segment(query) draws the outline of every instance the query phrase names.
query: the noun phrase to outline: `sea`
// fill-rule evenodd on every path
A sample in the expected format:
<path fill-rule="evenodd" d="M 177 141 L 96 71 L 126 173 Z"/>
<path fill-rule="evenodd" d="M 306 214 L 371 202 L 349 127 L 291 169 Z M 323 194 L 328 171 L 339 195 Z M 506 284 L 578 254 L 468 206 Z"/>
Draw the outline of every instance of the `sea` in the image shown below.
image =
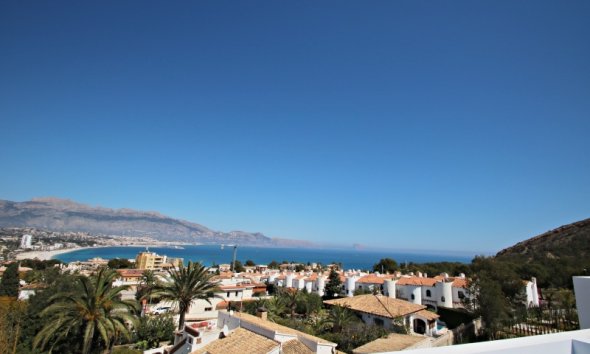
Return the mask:
<path fill-rule="evenodd" d="M 406 252 L 382 250 L 335 249 L 289 248 L 274 248 L 239 246 L 237 250 L 236 259 L 244 263 L 248 260 L 252 260 L 255 264 L 267 264 L 273 261 L 293 263 L 319 263 L 323 265 L 334 263 L 340 263 L 344 269 L 370 270 L 381 258 L 391 258 L 400 263 L 410 262 L 419 263 L 448 261 L 453 262 L 469 263 L 474 255 L 463 254 L 425 253 L 404 251 Z M 149 247 L 149 251 L 175 258 L 183 258 L 185 263 L 189 261 L 200 262 L 206 266 L 231 263 L 233 255 L 234 246 L 208 245 L 185 245 L 181 248 L 169 247 Z M 134 259 L 139 252 L 145 251 L 147 247 L 125 246 L 117 247 L 101 247 L 79 250 L 57 255 L 53 257 L 64 262 L 83 261 L 96 257 L 107 259 L 119 258 Z"/>

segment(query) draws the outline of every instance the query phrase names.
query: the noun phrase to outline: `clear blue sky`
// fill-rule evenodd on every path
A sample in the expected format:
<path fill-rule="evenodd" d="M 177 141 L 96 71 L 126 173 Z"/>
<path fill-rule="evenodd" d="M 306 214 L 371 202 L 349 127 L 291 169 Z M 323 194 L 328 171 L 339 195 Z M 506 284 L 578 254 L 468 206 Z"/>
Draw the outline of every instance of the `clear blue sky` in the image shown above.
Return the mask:
<path fill-rule="evenodd" d="M 0 199 L 23 201 L 38 196 L 57 196 L 95 205 L 153 210 L 206 225 L 215 230 L 261 231 L 266 235 L 348 245 L 355 243 L 399 249 L 437 249 L 491 252 L 563 224 L 590 217 L 590 1 L 254 1 L 164 2 L 163 1 L 3 1 L 0 5 Z"/>

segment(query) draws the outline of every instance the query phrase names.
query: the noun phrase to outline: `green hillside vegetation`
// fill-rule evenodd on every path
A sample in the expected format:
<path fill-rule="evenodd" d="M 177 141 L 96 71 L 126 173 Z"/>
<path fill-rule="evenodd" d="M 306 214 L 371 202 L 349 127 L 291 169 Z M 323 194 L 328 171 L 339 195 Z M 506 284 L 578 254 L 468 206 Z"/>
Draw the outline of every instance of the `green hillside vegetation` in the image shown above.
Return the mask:
<path fill-rule="evenodd" d="M 496 254 L 496 260 L 511 266 L 524 280 L 533 276 L 536 277 L 541 288 L 572 288 L 572 275 L 587 275 L 590 268 L 590 218 L 581 221 L 566 225 L 519 243 Z"/>

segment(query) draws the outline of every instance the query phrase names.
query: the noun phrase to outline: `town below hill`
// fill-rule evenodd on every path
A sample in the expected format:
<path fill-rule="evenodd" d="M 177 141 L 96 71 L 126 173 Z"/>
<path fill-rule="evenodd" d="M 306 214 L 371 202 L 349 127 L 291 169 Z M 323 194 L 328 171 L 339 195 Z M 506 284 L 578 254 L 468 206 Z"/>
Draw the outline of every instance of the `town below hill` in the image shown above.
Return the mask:
<path fill-rule="evenodd" d="M 107 236 L 148 237 L 158 241 L 215 244 L 230 244 L 237 243 L 273 247 L 310 247 L 314 245 L 307 241 L 268 237 L 258 232 L 235 231 L 227 232 L 215 231 L 199 224 L 166 216 L 156 212 L 139 211 L 130 209 L 114 209 L 91 206 L 64 199 L 54 198 L 36 198 L 30 201 L 19 202 L 0 200 L 0 227 L 28 227 L 60 232 L 84 232 L 92 235 Z"/>

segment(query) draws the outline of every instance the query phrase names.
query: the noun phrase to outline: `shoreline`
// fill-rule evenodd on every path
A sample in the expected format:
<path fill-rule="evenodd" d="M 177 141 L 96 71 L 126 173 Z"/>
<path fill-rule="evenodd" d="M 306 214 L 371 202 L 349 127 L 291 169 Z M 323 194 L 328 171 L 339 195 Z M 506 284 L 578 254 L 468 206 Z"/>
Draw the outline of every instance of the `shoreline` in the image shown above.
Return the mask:
<path fill-rule="evenodd" d="M 92 247 L 81 247 L 62 249 L 47 251 L 28 251 L 16 254 L 16 260 L 30 259 L 34 259 L 36 258 L 44 261 L 53 259 L 55 256 L 76 251 L 90 249 L 109 247 L 112 246 L 100 246 Z"/>
<path fill-rule="evenodd" d="M 23 252 L 16 255 L 16 260 L 31 259 L 48 260 L 54 259 L 56 256 L 68 253 L 82 250 L 115 247 L 165 247 L 170 245 L 152 244 L 148 245 L 144 244 L 128 244 L 124 245 L 107 245 L 91 246 L 81 247 L 62 249 L 47 251 L 35 251 L 37 250 L 27 251 Z"/>

